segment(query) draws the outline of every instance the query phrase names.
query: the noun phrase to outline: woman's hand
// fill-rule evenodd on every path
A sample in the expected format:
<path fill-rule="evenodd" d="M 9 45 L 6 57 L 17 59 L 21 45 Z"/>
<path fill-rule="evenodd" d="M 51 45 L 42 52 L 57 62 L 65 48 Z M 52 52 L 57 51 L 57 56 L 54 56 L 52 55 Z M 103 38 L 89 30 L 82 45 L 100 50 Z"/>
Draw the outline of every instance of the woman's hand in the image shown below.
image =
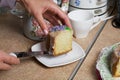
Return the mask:
<path fill-rule="evenodd" d="M 17 58 L 7 54 L 5 52 L 1 51 L 0 52 L 0 70 L 8 70 L 12 68 L 11 64 L 12 65 L 21 63 L 19 62 L 21 61 Z"/>
<path fill-rule="evenodd" d="M 69 20 L 67 15 L 59 8 L 61 7 L 59 7 L 51 0 L 21 0 L 24 4 L 24 5 L 27 9 L 35 18 L 41 27 L 43 32 L 46 34 L 48 34 L 48 28 L 44 20 L 45 19 L 49 21 L 52 25 L 56 25 L 59 24 L 60 21 L 63 25 L 66 25 L 70 27 L 71 28 L 72 28 Z"/>

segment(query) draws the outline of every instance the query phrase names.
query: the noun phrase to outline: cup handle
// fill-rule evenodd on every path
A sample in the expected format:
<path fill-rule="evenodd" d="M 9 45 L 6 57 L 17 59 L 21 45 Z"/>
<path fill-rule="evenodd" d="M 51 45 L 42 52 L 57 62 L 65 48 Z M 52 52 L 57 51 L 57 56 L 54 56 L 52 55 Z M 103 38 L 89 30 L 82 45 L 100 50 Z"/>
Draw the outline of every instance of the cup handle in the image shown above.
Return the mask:
<path fill-rule="evenodd" d="M 89 29 L 91 30 L 97 26 L 100 22 L 113 18 L 115 16 L 108 16 L 110 17 L 103 18 L 99 17 L 95 17 L 93 26 Z"/>
<path fill-rule="evenodd" d="M 91 30 L 97 26 L 101 21 L 100 17 L 99 16 L 95 16 L 93 19 L 93 26 L 91 26 L 90 30 Z"/>
<path fill-rule="evenodd" d="M 98 22 L 94 23 L 92 27 L 89 29 L 91 30 L 96 27 L 97 27 L 97 26 L 101 21 L 100 19 Z"/>

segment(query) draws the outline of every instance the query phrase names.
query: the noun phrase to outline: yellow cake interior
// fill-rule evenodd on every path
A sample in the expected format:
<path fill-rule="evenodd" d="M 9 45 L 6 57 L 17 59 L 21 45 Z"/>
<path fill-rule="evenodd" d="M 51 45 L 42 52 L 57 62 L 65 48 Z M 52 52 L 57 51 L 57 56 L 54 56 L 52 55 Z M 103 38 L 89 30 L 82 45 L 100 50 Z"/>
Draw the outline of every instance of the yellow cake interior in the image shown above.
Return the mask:
<path fill-rule="evenodd" d="M 67 53 L 68 52 L 72 50 L 72 45 L 73 31 L 71 30 L 60 30 L 62 31 L 51 32 L 50 35 L 50 47 L 53 47 L 49 49 L 53 49 L 52 50 L 54 56 Z"/>
<path fill-rule="evenodd" d="M 120 45 L 118 45 L 113 51 L 112 55 L 111 56 L 111 63 L 110 61 L 111 67 L 111 72 L 114 78 L 115 77 L 120 77 Z"/>

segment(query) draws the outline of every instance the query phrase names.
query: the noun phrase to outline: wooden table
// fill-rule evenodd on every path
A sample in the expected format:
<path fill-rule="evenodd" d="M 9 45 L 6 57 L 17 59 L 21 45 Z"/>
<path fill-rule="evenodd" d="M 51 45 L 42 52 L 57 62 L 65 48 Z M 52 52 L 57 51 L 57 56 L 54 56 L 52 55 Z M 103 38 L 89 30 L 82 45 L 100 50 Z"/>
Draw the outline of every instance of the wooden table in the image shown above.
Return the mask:
<path fill-rule="evenodd" d="M 66 65 L 58 67 L 50 68 L 43 65 L 34 58 L 30 58 L 28 59 L 20 61 L 22 62 L 18 65 L 13 65 L 13 67 L 11 70 L 7 71 L 0 71 L 0 80 L 68 80 L 75 69 L 79 62 L 79 61 Z M 0 49 L 8 53 L 18 51 L 28 51 L 33 44 L 38 43 L 37 41 L 33 41 L 27 38 L 23 35 L 23 26 L 21 23 L 20 19 L 12 15 L 8 14 L 6 15 L 4 15 L 0 16 Z M 113 44 L 120 41 L 120 35 L 119 37 L 120 30 L 115 28 L 111 26 L 111 20 L 109 20 L 102 32 L 93 46 L 80 68 L 77 72 L 74 78 L 74 80 L 97 80 L 96 71 L 95 67 L 97 58 L 99 54 L 99 53 L 103 47 L 112 45 Z M 101 23 L 89 33 L 88 37 L 87 37 L 83 39 L 75 39 L 74 37 L 74 41 L 75 41 L 85 50 L 86 50 L 99 30 L 102 23 Z"/>
<path fill-rule="evenodd" d="M 74 79 L 77 80 L 98 80 L 98 75 L 96 71 L 96 67 L 95 69 L 96 65 L 96 62 L 100 53 L 100 52 L 102 49 L 102 48 L 113 45 L 114 44 L 120 42 L 120 38 L 119 33 L 120 35 L 120 29 L 118 29 L 114 28 L 111 24 L 111 20 L 109 20 L 106 24 L 102 31 L 100 35 L 97 39 L 94 45 L 86 58 L 81 67 L 76 75 Z"/>

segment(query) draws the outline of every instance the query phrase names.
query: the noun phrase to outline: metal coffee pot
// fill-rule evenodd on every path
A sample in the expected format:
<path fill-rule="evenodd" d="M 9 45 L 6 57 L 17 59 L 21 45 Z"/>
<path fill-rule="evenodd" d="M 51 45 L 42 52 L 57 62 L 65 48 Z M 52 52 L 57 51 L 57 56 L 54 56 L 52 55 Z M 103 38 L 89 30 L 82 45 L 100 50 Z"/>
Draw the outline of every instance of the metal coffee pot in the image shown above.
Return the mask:
<path fill-rule="evenodd" d="M 70 0 L 69 5 L 70 3 L 69 7 L 69 11 L 76 10 L 77 9 L 84 10 L 88 10 L 93 11 L 95 16 L 103 14 L 107 11 L 107 0 Z"/>
<path fill-rule="evenodd" d="M 42 33 L 40 32 L 42 32 L 41 28 L 38 23 L 33 16 L 29 15 L 28 11 L 27 13 L 26 11 L 23 7 L 22 8 L 20 4 L 16 4 L 16 5 L 11 11 L 10 9 L 10 13 L 18 17 L 19 19 L 20 17 L 21 24 L 23 27 L 23 32 L 26 37 L 32 40 L 43 41 L 45 38 L 45 36 L 41 35 Z M 46 22 L 47 24 L 47 21 Z"/>

